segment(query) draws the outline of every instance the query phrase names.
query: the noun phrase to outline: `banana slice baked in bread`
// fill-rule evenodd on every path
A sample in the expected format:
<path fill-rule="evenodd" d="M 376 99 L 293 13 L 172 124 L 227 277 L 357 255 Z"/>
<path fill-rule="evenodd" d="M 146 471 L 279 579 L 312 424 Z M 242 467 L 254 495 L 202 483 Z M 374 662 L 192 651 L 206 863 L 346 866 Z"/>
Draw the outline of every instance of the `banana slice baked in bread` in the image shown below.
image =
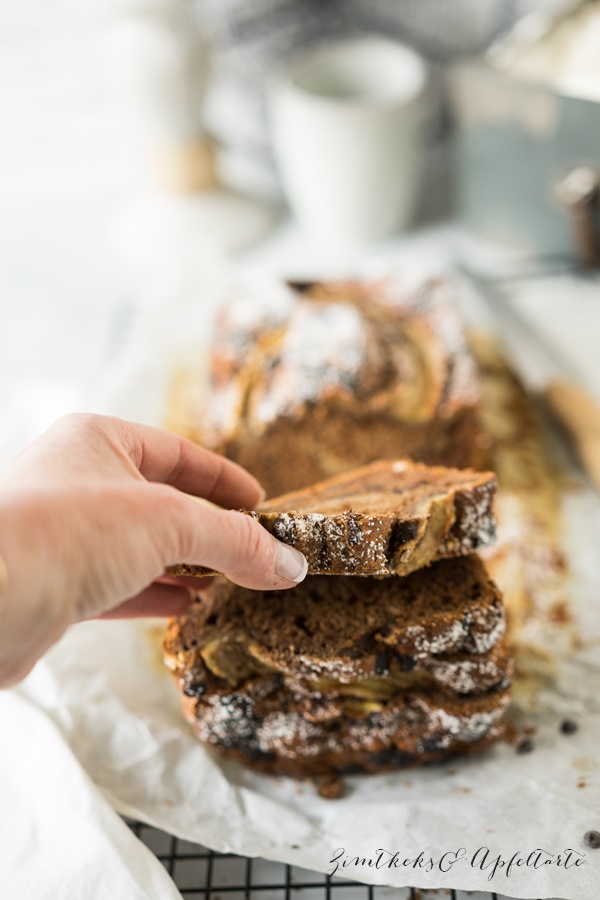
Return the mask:
<path fill-rule="evenodd" d="M 435 655 L 420 657 L 383 651 L 376 659 L 371 673 L 351 679 L 347 677 L 338 678 L 331 674 L 317 677 L 296 674 L 283 676 L 283 684 L 299 697 L 304 697 L 322 707 L 325 701 L 331 699 L 335 701 L 347 698 L 376 702 L 385 700 L 403 691 L 428 687 L 435 687 L 448 693 L 468 695 L 509 688 L 512 679 L 513 665 L 506 642 L 502 638 L 491 649 L 481 654 L 464 653 Z"/>
<path fill-rule="evenodd" d="M 432 467 L 406 460 L 379 461 L 299 491 L 263 502 L 252 515 L 278 539 L 297 548 L 307 557 L 309 574 L 380 576 L 405 575 L 426 565 L 436 559 L 467 554 L 492 544 L 496 536 L 493 502 L 497 481 L 493 474 L 439 467 Z M 168 569 L 173 574 L 205 575 L 210 571 L 202 567 L 182 564 Z"/>
<path fill-rule="evenodd" d="M 263 678 L 275 678 L 277 684 L 291 693 L 302 707 L 308 718 L 318 720 L 329 718 L 344 708 L 374 708 L 401 693 L 432 688 L 451 695 L 475 695 L 509 688 L 512 680 L 513 664 L 505 641 L 501 639 L 492 649 L 481 654 L 462 653 L 425 657 L 412 657 L 408 654 L 383 653 L 377 660 L 372 674 L 359 673 L 358 677 L 312 676 L 310 672 L 301 674 L 286 674 L 285 670 L 264 664 L 256 665 L 252 674 L 242 677 L 231 678 L 233 668 L 222 661 L 215 663 L 211 653 L 196 658 L 193 668 L 185 670 L 176 667 L 172 670 L 176 683 L 186 697 L 227 694 L 234 688 L 238 689 L 242 683 Z M 228 677 L 216 674 L 214 668 L 222 673 L 229 672 Z"/>

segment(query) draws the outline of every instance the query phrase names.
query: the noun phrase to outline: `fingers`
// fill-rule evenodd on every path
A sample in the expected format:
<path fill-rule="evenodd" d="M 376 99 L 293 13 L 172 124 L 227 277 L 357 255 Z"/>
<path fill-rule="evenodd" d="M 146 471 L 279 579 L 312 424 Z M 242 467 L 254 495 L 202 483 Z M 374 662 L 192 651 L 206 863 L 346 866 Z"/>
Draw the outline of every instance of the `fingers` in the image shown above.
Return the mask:
<path fill-rule="evenodd" d="M 186 610 L 192 601 L 193 597 L 192 593 L 184 587 L 157 582 L 151 585 L 139 594 L 123 602 L 95 618 L 104 619 L 114 619 L 152 617 L 167 617 L 180 615 Z"/>
<path fill-rule="evenodd" d="M 194 594 L 196 594 L 208 588 L 214 580 L 214 576 L 210 576 L 178 575 L 165 574 L 159 577 L 156 581 L 162 583 L 174 585 L 186 588 Z"/>
<path fill-rule="evenodd" d="M 277 540 L 253 518 L 238 512 L 225 510 L 198 503 L 178 492 L 169 491 L 169 497 L 162 489 L 162 525 L 165 530 L 163 540 L 166 553 L 171 558 L 165 559 L 165 565 L 181 563 L 204 565 L 223 573 L 232 581 L 247 588 L 262 590 L 289 588 L 303 580 L 307 572 L 307 560 L 299 551 Z"/>
<path fill-rule="evenodd" d="M 252 509 L 264 497 L 264 492 L 256 479 L 238 465 L 179 436 L 146 426 L 113 420 L 126 433 L 129 445 L 129 455 L 141 474 L 149 481 L 169 484 L 184 492 L 203 497 L 220 506 L 228 508 L 235 507 Z"/>
<path fill-rule="evenodd" d="M 7 689 L 12 687 L 18 684 L 26 678 L 33 668 L 38 658 L 34 656 L 24 661 L 14 662 L 11 664 L 7 664 L 0 661 L 0 690 Z"/>
<path fill-rule="evenodd" d="M 22 472 L 31 484 L 32 474 L 35 481 L 43 483 L 58 474 L 72 481 L 77 478 L 89 479 L 124 473 L 171 485 L 186 493 L 203 497 L 225 508 L 253 508 L 265 495 L 257 480 L 238 465 L 188 440 L 167 432 L 115 418 L 80 413 L 66 416 L 59 420 L 12 464 L 9 471 L 9 483 L 13 483 Z"/>

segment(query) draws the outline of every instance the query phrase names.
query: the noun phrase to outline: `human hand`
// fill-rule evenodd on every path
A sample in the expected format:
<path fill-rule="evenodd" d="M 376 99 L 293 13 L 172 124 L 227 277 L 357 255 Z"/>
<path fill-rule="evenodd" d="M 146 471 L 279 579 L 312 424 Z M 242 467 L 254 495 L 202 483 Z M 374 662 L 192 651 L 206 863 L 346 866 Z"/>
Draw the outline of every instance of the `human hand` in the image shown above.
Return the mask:
<path fill-rule="evenodd" d="M 204 565 L 224 573 L 232 581 L 253 589 L 291 588 L 306 576 L 306 560 L 299 552 L 276 540 L 252 518 L 228 508 L 254 508 L 263 494 L 257 481 L 239 466 L 175 435 L 113 418 L 75 414 L 59 420 L 18 457 L 0 477 L 0 688 L 16 683 L 28 673 L 38 658 L 75 622 L 94 617 L 163 616 L 181 613 L 190 602 L 190 582 L 197 591 L 203 581 L 164 576 L 165 567 L 180 562 Z M 205 498 L 211 503 L 199 504 L 189 494 Z"/>

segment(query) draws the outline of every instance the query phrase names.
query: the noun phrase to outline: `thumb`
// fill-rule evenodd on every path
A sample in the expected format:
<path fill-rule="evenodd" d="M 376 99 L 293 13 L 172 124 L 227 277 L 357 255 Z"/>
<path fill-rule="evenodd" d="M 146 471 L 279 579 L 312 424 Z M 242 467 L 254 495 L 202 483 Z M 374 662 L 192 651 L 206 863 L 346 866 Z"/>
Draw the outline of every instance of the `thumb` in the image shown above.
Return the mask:
<path fill-rule="evenodd" d="M 170 518 L 170 539 L 167 544 L 170 557 L 164 565 L 171 565 L 182 562 L 209 567 L 223 574 L 237 584 L 255 590 L 283 589 L 293 587 L 305 578 L 308 567 L 306 559 L 302 553 L 275 538 L 252 517 L 237 511 L 225 510 L 206 501 L 172 490 L 173 500 Z"/>

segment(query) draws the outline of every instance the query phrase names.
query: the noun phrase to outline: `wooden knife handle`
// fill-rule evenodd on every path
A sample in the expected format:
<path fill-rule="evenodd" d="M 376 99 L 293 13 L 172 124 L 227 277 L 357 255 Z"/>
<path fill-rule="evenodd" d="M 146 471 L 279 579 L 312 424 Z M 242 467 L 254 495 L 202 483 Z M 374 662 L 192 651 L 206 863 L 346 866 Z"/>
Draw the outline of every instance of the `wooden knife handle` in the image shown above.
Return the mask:
<path fill-rule="evenodd" d="M 564 381 L 549 382 L 545 390 L 546 399 L 552 411 L 572 439 L 579 459 L 584 468 L 598 490 L 600 490 L 600 405 L 584 390 L 572 382 Z"/>

